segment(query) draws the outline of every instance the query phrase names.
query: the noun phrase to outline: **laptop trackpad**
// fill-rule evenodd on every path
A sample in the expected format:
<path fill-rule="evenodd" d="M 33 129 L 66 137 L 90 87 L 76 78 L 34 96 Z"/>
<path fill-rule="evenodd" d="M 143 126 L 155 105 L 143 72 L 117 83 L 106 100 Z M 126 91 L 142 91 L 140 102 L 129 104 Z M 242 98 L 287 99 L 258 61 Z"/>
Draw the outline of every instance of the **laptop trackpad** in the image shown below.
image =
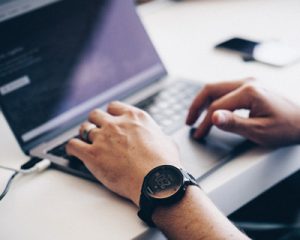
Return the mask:
<path fill-rule="evenodd" d="M 226 157 L 233 154 L 240 146 L 245 147 L 246 140 L 240 136 L 235 134 L 225 132 L 213 127 L 210 133 L 204 140 L 198 141 L 194 140 L 190 135 L 190 128 L 186 127 L 172 135 L 180 150 L 181 155 L 181 159 L 184 166 L 195 178 L 198 178 L 222 164 L 224 163 Z M 227 157 L 226 161 L 229 159 Z"/>

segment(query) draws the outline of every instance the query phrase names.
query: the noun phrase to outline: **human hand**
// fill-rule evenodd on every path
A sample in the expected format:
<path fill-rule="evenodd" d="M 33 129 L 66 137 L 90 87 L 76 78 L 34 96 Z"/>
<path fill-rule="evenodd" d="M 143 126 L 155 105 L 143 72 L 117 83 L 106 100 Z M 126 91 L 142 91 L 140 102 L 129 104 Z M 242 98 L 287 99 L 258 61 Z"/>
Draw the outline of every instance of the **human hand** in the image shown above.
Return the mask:
<path fill-rule="evenodd" d="M 67 148 L 68 154 L 75 156 L 83 161 L 89 170 L 93 173 L 96 178 L 108 188 L 118 194 L 133 201 L 138 206 L 143 181 L 145 176 L 155 167 L 166 164 L 181 167 L 178 150 L 176 146 L 161 130 L 151 117 L 143 111 L 131 106 L 118 102 L 113 102 L 108 106 L 107 113 L 100 110 L 95 110 L 89 114 L 89 122 L 83 124 L 80 130 L 82 137 L 82 132 L 92 123 L 99 127 L 93 129 L 89 134 L 90 144 L 77 139 L 73 139 L 68 143 Z"/>
<path fill-rule="evenodd" d="M 202 112 L 207 108 L 207 114 L 193 136 L 197 139 L 204 137 L 209 131 L 213 124 L 223 130 L 239 134 L 261 145 L 274 147 L 298 143 L 300 142 L 300 107 L 291 102 L 286 99 L 275 94 L 254 83 L 251 79 L 248 79 L 239 81 L 210 84 L 206 85 L 201 92 L 197 95 L 190 108 L 186 123 L 191 126 L 196 122 Z M 240 117 L 232 112 L 239 109 L 246 109 L 250 110 L 249 118 Z"/>

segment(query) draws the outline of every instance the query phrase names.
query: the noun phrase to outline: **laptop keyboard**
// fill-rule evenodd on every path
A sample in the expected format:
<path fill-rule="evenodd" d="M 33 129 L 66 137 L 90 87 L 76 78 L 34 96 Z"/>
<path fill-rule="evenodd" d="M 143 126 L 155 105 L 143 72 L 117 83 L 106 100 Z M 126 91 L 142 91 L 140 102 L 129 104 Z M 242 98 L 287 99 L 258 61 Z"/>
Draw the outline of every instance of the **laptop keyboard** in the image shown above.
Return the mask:
<path fill-rule="evenodd" d="M 144 110 L 149 113 L 162 129 L 165 133 L 169 134 L 178 129 L 182 127 L 185 123 L 185 119 L 190 105 L 197 92 L 199 91 L 200 87 L 198 84 L 187 82 L 180 82 L 178 81 L 157 93 L 142 101 L 135 105 L 137 107 Z M 89 173 L 89 172 L 79 159 L 73 156 L 67 155 L 65 148 L 68 141 L 67 141 L 62 144 L 48 151 L 48 155 L 49 154 L 69 160 L 70 164 L 70 167 L 72 167 L 83 172 Z M 80 138 L 78 135 L 76 138 Z"/>
<path fill-rule="evenodd" d="M 197 84 L 189 82 L 178 81 L 152 96 L 135 105 L 149 113 L 162 129 L 165 133 L 169 134 L 180 128 L 184 126 L 189 106 L 201 87 Z"/>

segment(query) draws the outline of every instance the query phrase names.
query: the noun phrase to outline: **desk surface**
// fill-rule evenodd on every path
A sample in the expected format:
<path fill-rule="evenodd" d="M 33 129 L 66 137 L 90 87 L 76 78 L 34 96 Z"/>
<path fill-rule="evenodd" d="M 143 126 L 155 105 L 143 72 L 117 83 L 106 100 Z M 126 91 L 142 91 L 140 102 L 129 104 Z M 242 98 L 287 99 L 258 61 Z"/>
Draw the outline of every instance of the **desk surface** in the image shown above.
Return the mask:
<path fill-rule="evenodd" d="M 213 82 L 219 80 L 241 78 L 247 76 L 256 76 L 260 82 L 300 103 L 299 87 L 300 75 L 300 63 L 283 69 L 270 67 L 259 63 L 244 63 L 236 56 L 214 51 L 213 47 L 216 43 L 233 36 L 242 36 L 260 40 L 277 39 L 283 39 L 294 44 L 300 42 L 300 34 L 298 24 L 300 20 L 300 5 L 298 0 L 254 0 L 250 1 L 236 0 L 219 1 L 215 0 L 191 0 L 180 3 L 173 3 L 163 0 L 158 0 L 153 3 L 143 5 L 139 10 L 141 16 L 150 35 L 169 71 L 173 75 L 177 75 L 206 82 Z M 118 197 L 96 184 L 52 170 L 39 175 L 28 176 L 17 179 L 10 192 L 0 205 L 0 239 L 22 240 L 49 239 L 63 240 L 68 239 L 130 239 L 145 231 L 146 227 L 142 224 L 136 216 L 136 208 L 131 204 Z M 203 188 L 222 211 L 226 214 L 231 213 L 276 183 L 300 168 L 300 161 L 296 161 L 300 154 L 300 147 L 291 147 L 277 150 L 256 149 L 234 160 L 200 183 Z M 17 167 L 27 159 L 20 150 L 2 115 L 0 113 L 0 125 L 1 133 L 0 144 L 1 148 L 0 159 L 1 164 Z M 8 174 L 0 170 L 0 186 L 3 186 Z"/>

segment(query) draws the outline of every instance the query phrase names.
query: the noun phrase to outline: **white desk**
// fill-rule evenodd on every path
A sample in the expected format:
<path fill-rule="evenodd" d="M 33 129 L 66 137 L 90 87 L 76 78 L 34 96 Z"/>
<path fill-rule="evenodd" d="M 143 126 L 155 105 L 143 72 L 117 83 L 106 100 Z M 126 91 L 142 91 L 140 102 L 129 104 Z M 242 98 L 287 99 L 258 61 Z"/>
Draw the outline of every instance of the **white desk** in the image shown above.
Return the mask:
<path fill-rule="evenodd" d="M 300 63 L 281 70 L 256 63 L 243 63 L 238 57 L 229 55 L 213 50 L 215 44 L 231 36 L 239 35 L 263 40 L 276 38 L 285 39 L 297 43 L 300 39 L 299 23 L 300 19 L 300 4 L 298 0 L 253 0 L 249 1 L 239 0 L 226 0 L 222 1 L 210 0 L 188 1 L 181 3 L 169 3 L 157 0 L 157 2 L 142 6 L 139 10 L 145 24 L 159 52 L 169 71 L 173 75 L 177 75 L 208 82 L 224 79 L 232 79 L 247 76 L 256 76 L 263 83 L 300 103 L 300 97 L 298 93 L 300 84 Z M 0 204 L 0 239 L 21 240 L 61 240 L 70 239 L 74 240 L 91 239 L 130 239 L 145 231 L 145 227 L 136 216 L 136 211 L 135 207 L 112 194 L 96 184 L 52 170 L 35 176 L 23 177 L 17 180 L 8 195 Z M 274 151 L 257 149 L 231 162 L 205 180 L 200 184 L 224 213 L 229 214 L 243 205 L 279 181 L 286 177 L 300 168 L 300 147 L 292 147 Z M 19 148 L 1 114 L 0 116 L 0 160 L 1 164 L 17 167 L 27 159 L 22 153 Z M 4 184 L 6 174 L 0 171 L 0 187 Z"/>

